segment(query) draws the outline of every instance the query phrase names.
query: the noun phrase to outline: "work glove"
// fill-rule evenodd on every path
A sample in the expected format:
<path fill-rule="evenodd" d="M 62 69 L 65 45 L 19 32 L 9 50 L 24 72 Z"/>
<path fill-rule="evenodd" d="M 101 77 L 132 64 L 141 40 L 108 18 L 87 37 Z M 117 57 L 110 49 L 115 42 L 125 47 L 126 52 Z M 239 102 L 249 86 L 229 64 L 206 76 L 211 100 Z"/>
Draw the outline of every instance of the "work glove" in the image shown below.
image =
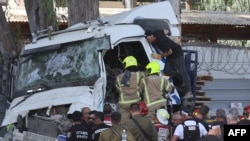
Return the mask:
<path fill-rule="evenodd" d="M 160 60 L 162 58 L 160 54 L 152 53 L 151 56 L 152 58 Z"/>

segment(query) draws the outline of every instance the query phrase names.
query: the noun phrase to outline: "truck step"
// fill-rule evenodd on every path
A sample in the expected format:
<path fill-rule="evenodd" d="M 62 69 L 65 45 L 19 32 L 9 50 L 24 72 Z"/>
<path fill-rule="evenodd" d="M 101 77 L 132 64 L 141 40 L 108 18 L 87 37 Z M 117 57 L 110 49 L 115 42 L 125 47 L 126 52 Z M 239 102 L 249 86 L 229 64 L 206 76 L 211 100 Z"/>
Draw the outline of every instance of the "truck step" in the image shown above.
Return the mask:
<path fill-rule="evenodd" d="M 196 96 L 205 96 L 205 92 L 200 90 L 196 90 Z"/>
<path fill-rule="evenodd" d="M 202 85 L 196 85 L 196 90 L 201 90 L 202 89 Z"/>
<path fill-rule="evenodd" d="M 210 101 L 205 101 L 201 100 L 197 100 L 196 99 L 195 104 L 206 104 L 212 102 Z"/>
<path fill-rule="evenodd" d="M 197 100 L 200 101 L 198 100 L 207 101 L 211 101 L 211 97 L 201 96 L 196 96 L 196 100 Z"/>
<path fill-rule="evenodd" d="M 204 80 L 200 80 L 195 82 L 197 83 L 195 84 L 203 86 L 205 85 L 205 81 Z"/>
<path fill-rule="evenodd" d="M 213 77 L 210 75 L 200 75 L 202 76 L 197 76 L 197 81 L 205 80 L 206 81 L 213 81 Z"/>

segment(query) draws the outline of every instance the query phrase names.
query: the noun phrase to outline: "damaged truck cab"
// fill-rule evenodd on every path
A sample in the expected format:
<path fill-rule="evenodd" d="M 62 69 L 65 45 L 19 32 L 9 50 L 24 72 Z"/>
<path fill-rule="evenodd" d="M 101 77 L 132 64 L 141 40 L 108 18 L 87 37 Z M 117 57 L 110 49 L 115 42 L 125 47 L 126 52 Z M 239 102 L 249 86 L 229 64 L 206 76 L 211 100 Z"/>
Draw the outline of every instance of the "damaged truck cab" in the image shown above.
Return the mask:
<path fill-rule="evenodd" d="M 116 95 L 113 85 L 115 76 L 123 70 L 122 61 L 127 55 L 132 55 L 137 58 L 140 71 L 144 71 L 146 64 L 153 60 L 150 55 L 155 51 L 146 40 L 144 34 L 146 30 L 168 29 L 171 33 L 170 38 L 180 38 L 180 32 L 178 28 L 179 23 L 172 7 L 168 1 L 165 1 L 137 7 L 129 11 L 83 24 L 79 23 L 64 30 L 34 36 L 32 43 L 26 45 L 23 49 L 20 58 L 15 85 L 12 96 L 12 102 L 6 112 L 5 117 L 1 125 L 2 126 L 14 125 L 14 131 L 12 134 L 13 140 L 20 141 L 54 141 L 58 135 L 65 135 L 68 129 L 71 124 L 67 116 L 76 110 L 80 111 L 82 107 L 89 107 L 93 110 L 102 111 L 105 102 L 116 103 Z M 155 60 L 161 64 L 161 70 L 165 64 L 160 60 Z"/>

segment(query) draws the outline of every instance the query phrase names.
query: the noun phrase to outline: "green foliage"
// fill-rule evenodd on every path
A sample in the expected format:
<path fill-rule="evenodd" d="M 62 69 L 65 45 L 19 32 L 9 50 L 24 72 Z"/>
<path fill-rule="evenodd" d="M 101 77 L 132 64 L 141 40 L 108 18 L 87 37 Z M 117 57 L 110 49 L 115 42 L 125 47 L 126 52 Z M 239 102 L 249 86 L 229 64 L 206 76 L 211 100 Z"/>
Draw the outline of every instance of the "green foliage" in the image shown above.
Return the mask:
<path fill-rule="evenodd" d="M 191 9 L 194 10 L 198 10 L 215 11 L 229 11 L 246 12 L 250 12 L 250 0 L 191 0 Z"/>
<path fill-rule="evenodd" d="M 58 21 L 61 19 L 56 16 L 56 7 L 68 7 L 69 3 L 69 0 L 42 0 L 42 6 L 46 13 L 45 13 L 48 20 L 47 21 L 48 23 L 46 24 L 50 25 L 52 24 L 54 29 L 57 30 L 59 29 Z"/>
<path fill-rule="evenodd" d="M 234 47 L 238 46 L 239 47 L 250 47 L 250 41 L 244 40 L 218 40 L 218 44 L 226 45 Z"/>
<path fill-rule="evenodd" d="M 42 0 L 42 7 L 44 10 L 46 15 L 47 21 L 47 25 L 51 25 L 52 24 L 55 29 L 58 30 L 59 26 L 58 25 L 57 20 L 56 16 L 57 18 L 55 11 L 55 5 L 54 0 Z"/>
<path fill-rule="evenodd" d="M 22 48 L 21 42 L 20 38 L 21 40 L 21 28 L 18 24 L 17 26 L 13 27 L 15 26 L 9 26 L 10 30 L 14 40 L 14 42 L 17 48 L 17 50 L 16 50 L 18 54 L 21 52 L 21 46 Z"/>

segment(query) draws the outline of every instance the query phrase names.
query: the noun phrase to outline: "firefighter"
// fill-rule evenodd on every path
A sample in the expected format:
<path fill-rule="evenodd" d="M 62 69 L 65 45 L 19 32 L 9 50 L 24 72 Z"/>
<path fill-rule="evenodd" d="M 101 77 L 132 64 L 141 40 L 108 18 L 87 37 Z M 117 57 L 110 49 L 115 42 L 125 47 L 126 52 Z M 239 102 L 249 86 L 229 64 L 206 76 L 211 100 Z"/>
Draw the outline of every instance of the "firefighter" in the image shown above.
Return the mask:
<path fill-rule="evenodd" d="M 166 108 L 166 99 L 164 95 L 166 91 L 172 93 L 174 90 L 174 88 L 167 79 L 163 78 L 164 77 L 159 76 L 160 72 L 160 67 L 159 63 L 155 62 L 150 62 L 146 67 L 146 75 L 145 77 L 141 79 L 139 86 L 139 90 L 142 95 L 142 97 L 143 101 L 147 104 L 149 111 L 146 117 L 150 118 L 153 122 L 155 118 L 155 111 L 158 109 L 162 107 Z"/>
<path fill-rule="evenodd" d="M 137 61 L 135 57 L 131 56 L 127 56 L 123 61 L 122 63 L 123 63 L 125 70 L 123 73 L 119 74 L 116 78 L 116 83 L 115 81 L 116 88 L 119 93 L 118 110 L 122 115 L 122 117 L 121 121 L 124 122 L 126 118 L 127 119 L 130 118 L 129 108 L 132 103 L 135 103 L 140 101 L 140 95 L 138 89 L 138 85 L 140 80 L 144 75 L 144 73 L 137 70 Z"/>

